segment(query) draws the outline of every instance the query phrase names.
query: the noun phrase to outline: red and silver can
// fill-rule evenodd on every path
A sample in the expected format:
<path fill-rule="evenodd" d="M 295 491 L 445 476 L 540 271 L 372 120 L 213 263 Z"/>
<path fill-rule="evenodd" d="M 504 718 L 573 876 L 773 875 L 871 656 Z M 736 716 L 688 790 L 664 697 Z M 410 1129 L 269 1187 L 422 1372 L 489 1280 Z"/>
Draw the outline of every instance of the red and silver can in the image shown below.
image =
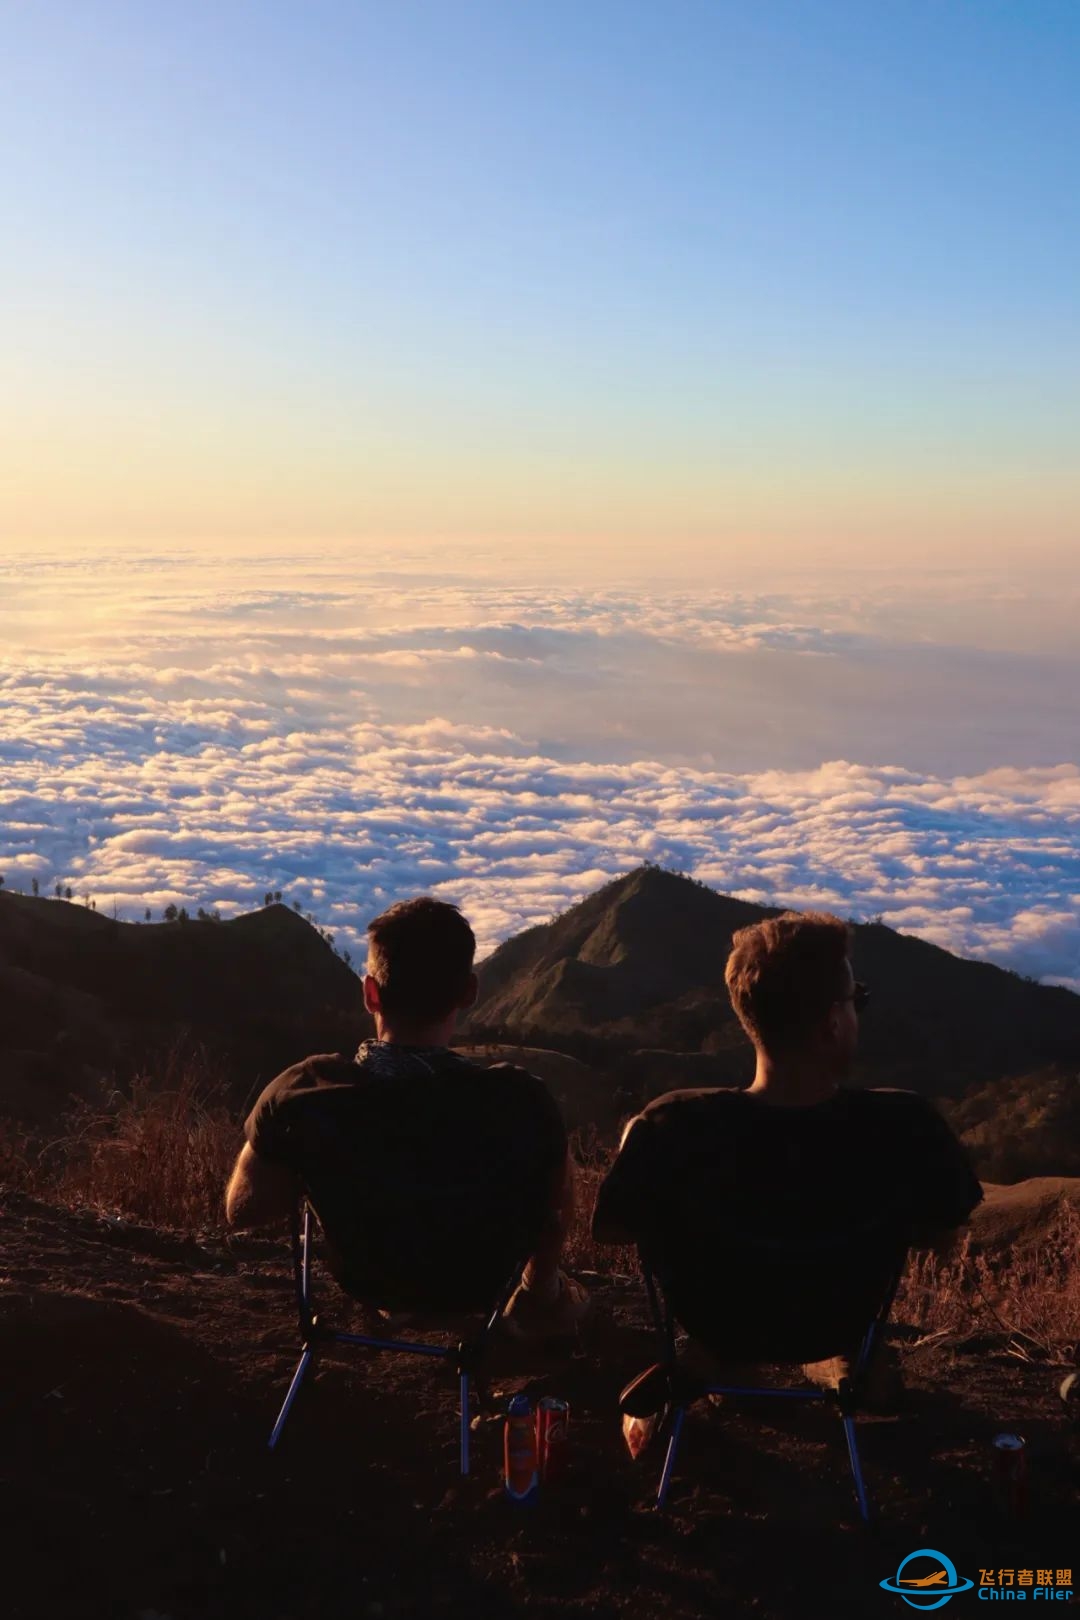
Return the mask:
<path fill-rule="evenodd" d="M 540 1479 L 544 1483 L 559 1480 L 565 1471 L 568 1441 L 568 1430 L 570 1411 L 568 1401 L 553 1397 L 543 1397 L 538 1403 L 536 1416 L 537 1446 Z"/>
<path fill-rule="evenodd" d="M 504 1425 L 504 1493 L 509 1500 L 520 1505 L 533 1504 L 539 1495 L 540 1477 L 537 1440 L 538 1420 L 528 1395 L 518 1394 L 510 1400 Z"/>
<path fill-rule="evenodd" d="M 1000 1433 L 993 1440 L 995 1491 L 1001 1511 L 1010 1518 L 1020 1518 L 1026 1514 L 1028 1499 L 1028 1463 L 1025 1438 L 1014 1433 Z"/>

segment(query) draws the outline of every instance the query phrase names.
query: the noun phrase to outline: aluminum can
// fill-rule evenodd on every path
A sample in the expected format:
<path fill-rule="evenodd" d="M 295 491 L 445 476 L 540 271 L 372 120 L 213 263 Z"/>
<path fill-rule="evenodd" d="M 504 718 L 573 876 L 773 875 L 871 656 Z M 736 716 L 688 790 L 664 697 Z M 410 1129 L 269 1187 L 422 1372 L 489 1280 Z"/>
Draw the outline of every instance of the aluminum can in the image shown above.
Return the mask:
<path fill-rule="evenodd" d="M 1009 1518 L 1020 1518 L 1026 1514 L 1028 1502 L 1028 1462 L 1025 1438 L 1014 1433 L 1000 1433 L 993 1440 L 995 1493 L 1002 1512 Z"/>
<path fill-rule="evenodd" d="M 554 1397 L 543 1397 L 538 1404 L 536 1416 L 537 1448 L 540 1481 L 544 1484 L 561 1479 L 566 1469 L 570 1409 L 567 1401 Z"/>
<path fill-rule="evenodd" d="M 519 1394 L 510 1399 L 504 1426 L 504 1493 L 509 1500 L 520 1506 L 535 1503 L 539 1493 L 539 1472 L 537 1448 L 537 1422 L 529 1396 Z"/>

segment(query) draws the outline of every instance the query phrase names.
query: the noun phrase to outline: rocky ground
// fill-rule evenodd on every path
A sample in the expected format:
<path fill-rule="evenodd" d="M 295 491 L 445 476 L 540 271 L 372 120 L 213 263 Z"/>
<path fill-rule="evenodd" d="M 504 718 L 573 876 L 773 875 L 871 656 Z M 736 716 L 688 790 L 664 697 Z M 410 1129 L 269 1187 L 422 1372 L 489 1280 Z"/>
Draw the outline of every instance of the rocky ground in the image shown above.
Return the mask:
<path fill-rule="evenodd" d="M 630 1464 L 620 1439 L 614 1398 L 622 1380 L 652 1360 L 637 1284 L 619 1278 L 597 1286 L 595 1316 L 575 1357 L 558 1362 L 504 1348 L 492 1363 L 492 1402 L 517 1389 L 567 1396 L 573 1408 L 571 1473 L 536 1509 L 514 1509 L 499 1493 L 501 1430 L 496 1415 L 476 1425 L 472 1478 L 457 1478 L 454 1389 L 446 1375 L 419 1359 L 335 1352 L 301 1400 L 278 1455 L 266 1453 L 266 1436 L 296 1356 L 287 1248 L 264 1240 L 191 1239 L 8 1195 L 0 1230 L 0 1520 L 5 1544 L 3 1610 L 8 1617 L 128 1620 L 439 1616 L 716 1616 L 888 1615 L 903 1602 L 878 1588 L 908 1551 L 934 1546 L 977 1582 L 981 1568 L 1067 1568 L 1077 1561 L 1080 1435 L 1056 1399 L 1061 1369 L 1016 1359 L 991 1339 L 918 1341 L 901 1323 L 898 1333 L 910 1394 L 902 1414 L 861 1422 L 864 1465 L 881 1517 L 871 1532 L 857 1524 L 838 1419 L 825 1409 L 756 1405 L 694 1413 L 669 1513 L 649 1509 L 658 1463 Z M 1003 1427 L 1026 1434 L 1031 1462 L 1031 1509 L 1022 1522 L 1003 1520 L 994 1504 L 990 1439 Z M 952 1601 L 971 1610 L 976 1593 Z"/>

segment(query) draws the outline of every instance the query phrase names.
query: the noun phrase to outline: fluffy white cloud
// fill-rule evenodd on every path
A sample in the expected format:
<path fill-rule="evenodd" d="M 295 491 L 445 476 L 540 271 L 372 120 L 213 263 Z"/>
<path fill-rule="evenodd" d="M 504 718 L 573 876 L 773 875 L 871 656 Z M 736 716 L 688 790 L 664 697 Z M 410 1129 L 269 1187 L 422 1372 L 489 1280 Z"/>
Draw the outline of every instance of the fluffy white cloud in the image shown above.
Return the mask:
<path fill-rule="evenodd" d="M 560 909 L 644 858 L 692 872 L 718 888 L 775 903 L 831 905 L 1055 981 L 1080 985 L 1080 767 L 1068 762 L 1076 667 L 930 646 L 916 659 L 908 645 L 860 630 L 850 602 L 816 629 L 804 604 L 781 598 L 544 590 L 392 576 L 326 582 L 315 569 L 297 593 L 260 561 L 257 574 L 199 576 L 161 561 L 123 574 L 106 562 L 99 570 L 9 568 L 0 617 L 7 634 L 0 670 L 0 868 L 10 884 L 61 881 L 130 917 L 172 901 L 233 911 L 280 887 L 357 952 L 364 921 L 390 899 L 424 889 L 462 902 L 486 946 Z M 1053 674 L 1025 760 L 1003 767 L 1021 708 Z"/>
<path fill-rule="evenodd" d="M 265 715 L 253 726 L 242 699 L 193 718 L 186 701 L 164 698 L 114 709 L 105 700 L 73 707 L 69 694 L 37 686 L 18 708 L 10 679 L 5 694 L 16 735 L 1 745 L 0 836 L 8 881 L 60 878 L 129 914 L 173 900 L 231 908 L 252 905 L 266 888 L 283 888 L 354 946 L 365 919 L 389 899 L 424 889 L 453 896 L 469 910 L 486 945 L 571 903 L 607 877 L 647 858 L 691 871 L 721 889 L 772 902 L 827 904 L 862 915 L 881 912 L 890 924 L 1028 972 L 1068 979 L 1080 968 L 1080 769 L 1074 766 L 948 779 L 834 761 L 814 771 L 732 775 L 637 761 L 628 764 L 566 763 L 527 752 L 520 738 L 436 720 L 417 725 L 362 722 L 335 729 L 265 731 Z"/>

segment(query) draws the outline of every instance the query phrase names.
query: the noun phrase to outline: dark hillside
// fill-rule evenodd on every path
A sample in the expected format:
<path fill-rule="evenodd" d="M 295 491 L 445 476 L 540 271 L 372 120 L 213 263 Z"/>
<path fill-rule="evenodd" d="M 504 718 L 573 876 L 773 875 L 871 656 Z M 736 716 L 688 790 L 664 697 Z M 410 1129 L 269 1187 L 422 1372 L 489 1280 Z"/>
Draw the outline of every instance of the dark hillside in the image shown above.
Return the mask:
<path fill-rule="evenodd" d="M 0 1047 L 4 1076 L 0 1109 L 30 1118 L 48 1118 L 71 1092 L 87 1094 L 97 1076 L 121 1077 L 176 1043 L 199 1045 L 234 1074 L 240 1092 L 311 1051 L 353 1046 L 365 1024 L 357 978 L 310 925 L 281 904 L 224 922 L 193 920 L 154 924 L 122 923 L 79 905 L 0 892 Z"/>

